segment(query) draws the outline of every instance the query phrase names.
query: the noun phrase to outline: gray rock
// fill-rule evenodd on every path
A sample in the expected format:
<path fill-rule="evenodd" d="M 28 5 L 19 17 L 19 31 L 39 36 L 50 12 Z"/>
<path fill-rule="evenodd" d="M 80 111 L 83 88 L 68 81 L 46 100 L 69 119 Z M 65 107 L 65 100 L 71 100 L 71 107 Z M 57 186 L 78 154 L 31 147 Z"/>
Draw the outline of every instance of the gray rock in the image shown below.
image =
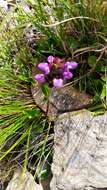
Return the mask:
<path fill-rule="evenodd" d="M 26 170 L 23 175 L 21 169 L 17 169 L 19 170 L 15 171 L 14 175 L 12 179 L 9 183 L 6 189 L 7 190 L 43 190 L 42 186 L 36 183 L 34 180 L 33 176 Z"/>
<path fill-rule="evenodd" d="M 54 155 L 52 167 L 53 177 L 51 184 L 51 190 L 65 190 L 84 189 L 103 188 L 107 188 L 107 112 L 103 115 L 95 116 L 89 111 L 83 110 L 84 111 L 79 111 L 67 113 L 60 115 L 59 116 L 55 124 L 55 128 L 54 151 Z"/>
<path fill-rule="evenodd" d="M 49 103 L 47 106 L 47 101 L 43 99 L 45 99 L 45 97 L 39 85 L 36 85 L 32 87 L 32 96 L 35 102 L 47 115 L 49 119 L 49 120 L 53 121 L 56 120 L 57 115 L 61 113 L 68 112 L 75 110 L 79 110 L 90 106 L 92 104 L 93 100 L 91 96 L 85 93 L 80 93 L 79 90 L 72 86 L 65 86 L 62 88 L 56 89 L 54 88 L 50 89 L 50 94 L 48 102 Z"/>

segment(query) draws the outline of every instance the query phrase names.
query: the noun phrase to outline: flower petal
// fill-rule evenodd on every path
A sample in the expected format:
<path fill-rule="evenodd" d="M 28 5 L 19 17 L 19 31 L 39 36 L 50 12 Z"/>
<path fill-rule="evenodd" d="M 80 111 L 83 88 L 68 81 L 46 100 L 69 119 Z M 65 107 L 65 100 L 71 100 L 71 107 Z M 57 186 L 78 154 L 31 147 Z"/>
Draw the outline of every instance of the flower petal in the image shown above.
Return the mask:
<path fill-rule="evenodd" d="M 66 62 L 64 65 L 64 68 L 69 70 L 70 69 L 76 69 L 78 65 L 78 63 L 74 61 L 72 61 L 68 62 L 70 61 Z"/>
<path fill-rule="evenodd" d="M 48 55 L 47 61 L 50 63 L 54 63 L 55 57 L 51 55 L 49 57 Z"/>
<path fill-rule="evenodd" d="M 35 76 L 35 80 L 36 80 L 41 83 L 45 83 L 45 75 L 43 74 L 36 74 Z"/>
<path fill-rule="evenodd" d="M 43 71 L 44 71 L 45 74 L 49 74 L 50 73 L 50 69 L 48 63 L 47 63 L 43 62 L 45 63 L 40 63 L 38 64 L 38 68 Z"/>
<path fill-rule="evenodd" d="M 63 86 L 63 79 L 59 78 L 61 79 L 55 79 L 57 78 L 53 79 L 53 85 L 54 87 L 59 88 Z"/>
<path fill-rule="evenodd" d="M 68 80 L 72 78 L 73 76 L 73 74 L 69 71 L 65 71 L 63 74 L 64 79 L 68 79 Z"/>

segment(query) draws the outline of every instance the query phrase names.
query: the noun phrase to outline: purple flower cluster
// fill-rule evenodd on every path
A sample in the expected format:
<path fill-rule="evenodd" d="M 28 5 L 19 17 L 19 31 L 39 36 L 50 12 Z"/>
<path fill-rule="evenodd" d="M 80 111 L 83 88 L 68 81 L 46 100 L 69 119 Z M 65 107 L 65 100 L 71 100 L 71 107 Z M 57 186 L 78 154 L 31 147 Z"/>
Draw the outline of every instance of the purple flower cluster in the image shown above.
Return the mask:
<path fill-rule="evenodd" d="M 59 88 L 61 87 L 73 78 L 73 70 L 77 69 L 78 63 L 74 61 L 69 61 L 65 62 L 64 60 L 59 58 L 60 57 L 55 57 L 51 55 L 47 58 L 47 62 L 43 62 L 38 64 L 38 68 L 44 73 L 38 74 L 36 74 L 35 79 L 36 80 L 40 83 L 42 84 L 47 83 L 50 85 L 48 86 Z"/>

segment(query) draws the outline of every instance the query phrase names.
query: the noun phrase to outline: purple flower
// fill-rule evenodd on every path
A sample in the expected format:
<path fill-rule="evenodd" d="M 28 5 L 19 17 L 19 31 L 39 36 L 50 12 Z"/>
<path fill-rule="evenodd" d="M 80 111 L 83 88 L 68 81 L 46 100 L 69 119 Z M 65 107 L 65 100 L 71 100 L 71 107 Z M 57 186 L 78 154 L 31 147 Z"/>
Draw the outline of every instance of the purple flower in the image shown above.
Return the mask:
<path fill-rule="evenodd" d="M 68 79 L 68 80 L 72 78 L 73 76 L 73 74 L 69 71 L 65 71 L 63 74 L 64 79 Z"/>
<path fill-rule="evenodd" d="M 50 55 L 47 60 L 49 63 L 54 63 L 55 57 L 51 55 Z"/>
<path fill-rule="evenodd" d="M 39 81 L 41 83 L 45 83 L 45 75 L 43 74 L 36 74 L 35 76 L 35 80 Z"/>
<path fill-rule="evenodd" d="M 53 79 L 53 85 L 54 87 L 59 88 L 63 86 L 63 79 L 59 78 L 61 79 L 55 79 L 57 78 Z"/>
<path fill-rule="evenodd" d="M 78 63 L 74 61 L 72 61 L 68 62 L 70 61 L 67 62 L 64 64 L 64 68 L 68 70 L 71 69 L 76 69 L 78 65 Z"/>
<path fill-rule="evenodd" d="M 44 72 L 46 75 L 50 73 L 50 69 L 48 63 L 39 63 L 38 66 L 39 69 L 43 71 L 44 71 Z"/>

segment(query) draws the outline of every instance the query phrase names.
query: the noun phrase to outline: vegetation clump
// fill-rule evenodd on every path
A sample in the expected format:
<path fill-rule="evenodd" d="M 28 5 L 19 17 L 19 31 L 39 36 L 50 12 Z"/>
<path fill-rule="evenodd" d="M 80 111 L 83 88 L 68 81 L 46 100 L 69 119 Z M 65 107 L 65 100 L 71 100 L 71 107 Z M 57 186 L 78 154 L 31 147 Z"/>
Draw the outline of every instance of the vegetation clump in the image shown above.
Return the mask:
<path fill-rule="evenodd" d="M 50 164 L 52 160 L 53 132 L 53 123 L 50 122 L 44 113 L 35 103 L 32 96 L 31 89 L 33 85 L 41 84 L 48 83 L 49 87 L 53 87 L 60 88 L 65 85 L 74 85 L 78 88 L 80 92 L 83 91 L 92 95 L 94 103 L 89 109 L 97 114 L 105 113 L 104 112 L 107 108 L 107 3 L 102 0 L 82 0 L 78 1 L 72 0 L 58 0 L 53 1 L 43 0 L 28 0 L 28 5 L 29 10 L 22 7 L 22 4 L 14 5 L 12 9 L 9 12 L 5 13 L 0 25 L 0 151 L 0 161 L 7 159 L 10 166 L 10 170 L 14 170 L 13 166 L 22 165 L 23 169 L 27 168 L 32 171 L 34 170 L 35 175 L 40 179 L 48 176 L 49 172 Z M 44 60 L 48 60 L 45 63 Z"/>

